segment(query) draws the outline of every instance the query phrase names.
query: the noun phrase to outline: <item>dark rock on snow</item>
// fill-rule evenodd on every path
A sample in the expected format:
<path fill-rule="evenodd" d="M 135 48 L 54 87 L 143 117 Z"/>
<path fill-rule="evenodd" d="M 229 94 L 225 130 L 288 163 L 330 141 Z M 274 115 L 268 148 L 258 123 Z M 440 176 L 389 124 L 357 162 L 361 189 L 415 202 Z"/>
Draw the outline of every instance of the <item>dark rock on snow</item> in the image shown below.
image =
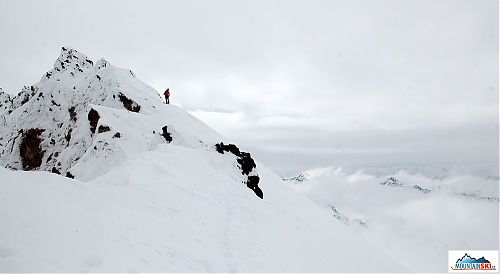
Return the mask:
<path fill-rule="evenodd" d="M 97 111 L 93 109 L 92 108 L 88 114 L 88 119 L 90 123 L 90 129 L 92 133 L 95 133 L 96 128 L 100 117 Z"/>
<path fill-rule="evenodd" d="M 252 170 L 257 166 L 254 161 L 251 157 L 250 153 L 245 152 L 241 152 L 237 146 L 233 144 L 228 144 L 226 145 L 222 142 L 214 146 L 219 153 L 224 154 L 224 152 L 229 152 L 237 156 L 237 161 L 241 170 L 242 170 L 242 174 L 247 176 L 246 184 L 248 188 L 252 189 L 259 198 L 263 199 L 263 192 L 258 186 L 260 179 L 257 175 L 249 175 Z"/>
<path fill-rule="evenodd" d="M 110 127 L 105 125 L 100 125 L 98 129 L 98 133 L 102 133 L 110 131 Z"/>
<path fill-rule="evenodd" d="M 139 112 L 141 107 L 135 102 L 124 95 L 125 94 L 119 93 L 118 95 L 119 99 L 122 103 L 124 107 L 128 110 L 132 112 Z"/>
<path fill-rule="evenodd" d="M 168 132 L 168 128 L 169 127 L 166 126 L 162 127 L 162 134 L 159 134 L 164 137 L 165 140 L 169 143 L 173 140 L 170 133 Z"/>
<path fill-rule="evenodd" d="M 20 156 L 22 161 L 22 165 L 24 170 L 31 170 L 40 167 L 44 153 L 40 145 L 42 141 L 40 137 L 41 133 L 46 130 L 43 129 L 33 128 L 22 132 L 22 137 L 20 145 Z"/>

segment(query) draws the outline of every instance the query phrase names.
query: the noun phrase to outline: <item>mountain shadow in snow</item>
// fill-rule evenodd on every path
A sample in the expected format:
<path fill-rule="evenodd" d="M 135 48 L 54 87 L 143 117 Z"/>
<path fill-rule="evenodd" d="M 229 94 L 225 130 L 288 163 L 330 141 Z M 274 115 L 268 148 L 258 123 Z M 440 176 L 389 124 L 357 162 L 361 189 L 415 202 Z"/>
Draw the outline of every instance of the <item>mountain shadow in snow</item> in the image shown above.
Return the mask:
<path fill-rule="evenodd" d="M 225 145 L 222 141 L 221 143 L 215 145 L 216 149 L 219 153 L 224 154 L 224 152 L 229 152 L 237 156 L 237 161 L 241 170 L 242 170 L 242 174 L 247 176 L 246 184 L 248 188 L 252 189 L 259 198 L 263 199 L 263 192 L 258 185 L 260 180 L 259 176 L 255 175 L 249 175 L 252 170 L 256 167 L 255 161 L 251 157 L 250 153 L 246 152 L 241 152 L 237 146 L 233 144 L 229 144 Z"/>

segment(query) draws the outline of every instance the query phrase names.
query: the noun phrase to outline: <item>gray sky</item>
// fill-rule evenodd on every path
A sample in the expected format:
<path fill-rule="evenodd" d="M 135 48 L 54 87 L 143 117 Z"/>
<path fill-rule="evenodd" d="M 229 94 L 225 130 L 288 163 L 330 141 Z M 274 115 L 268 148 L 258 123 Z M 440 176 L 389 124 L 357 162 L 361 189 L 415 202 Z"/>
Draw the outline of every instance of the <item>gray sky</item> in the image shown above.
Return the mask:
<path fill-rule="evenodd" d="M 0 0 L 0 61 L 0 86 L 10 93 L 17 93 L 23 85 L 35 83 L 51 67 L 63 45 L 71 46 L 94 59 L 104 57 L 115 66 L 132 69 L 141 79 L 160 90 L 171 87 L 172 101 L 184 107 L 224 135 L 251 152 L 280 175 L 290 175 L 308 168 L 331 165 L 366 166 L 470 164 L 481 168 L 491 175 L 498 174 L 498 98 L 498 2 L 494 0 L 409 0 L 245 1 L 14 1 Z"/>

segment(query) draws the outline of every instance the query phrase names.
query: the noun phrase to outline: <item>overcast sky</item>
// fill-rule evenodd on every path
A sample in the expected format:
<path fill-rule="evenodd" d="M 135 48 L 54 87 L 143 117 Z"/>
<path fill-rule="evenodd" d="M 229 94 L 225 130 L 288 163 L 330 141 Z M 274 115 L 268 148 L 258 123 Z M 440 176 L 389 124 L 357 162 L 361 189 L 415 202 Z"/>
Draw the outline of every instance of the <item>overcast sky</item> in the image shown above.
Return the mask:
<path fill-rule="evenodd" d="M 254 154 L 262 162 L 281 175 L 290 175 L 312 167 L 336 165 L 365 167 L 369 166 L 469 164 L 480 167 L 493 175 L 498 173 L 498 118 L 499 112 L 498 59 L 498 2 L 494 0 L 402 0 L 252 1 L 16 1 L 0 0 L 0 86 L 10 93 L 18 93 L 23 85 L 33 84 L 51 67 L 63 45 L 71 46 L 94 59 L 104 57 L 115 66 L 132 69 L 138 77 L 159 90 L 170 87 L 172 92 L 171 102 L 182 106 L 227 137 Z"/>

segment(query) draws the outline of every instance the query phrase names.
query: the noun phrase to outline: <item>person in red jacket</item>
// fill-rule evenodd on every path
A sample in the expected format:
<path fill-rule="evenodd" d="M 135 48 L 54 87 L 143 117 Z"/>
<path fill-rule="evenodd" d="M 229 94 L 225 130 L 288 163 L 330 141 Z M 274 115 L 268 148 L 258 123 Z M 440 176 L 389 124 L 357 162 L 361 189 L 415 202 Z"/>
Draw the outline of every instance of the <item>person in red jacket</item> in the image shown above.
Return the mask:
<path fill-rule="evenodd" d="M 166 104 L 169 104 L 169 98 L 170 94 L 169 89 L 168 87 L 164 93 Z"/>

